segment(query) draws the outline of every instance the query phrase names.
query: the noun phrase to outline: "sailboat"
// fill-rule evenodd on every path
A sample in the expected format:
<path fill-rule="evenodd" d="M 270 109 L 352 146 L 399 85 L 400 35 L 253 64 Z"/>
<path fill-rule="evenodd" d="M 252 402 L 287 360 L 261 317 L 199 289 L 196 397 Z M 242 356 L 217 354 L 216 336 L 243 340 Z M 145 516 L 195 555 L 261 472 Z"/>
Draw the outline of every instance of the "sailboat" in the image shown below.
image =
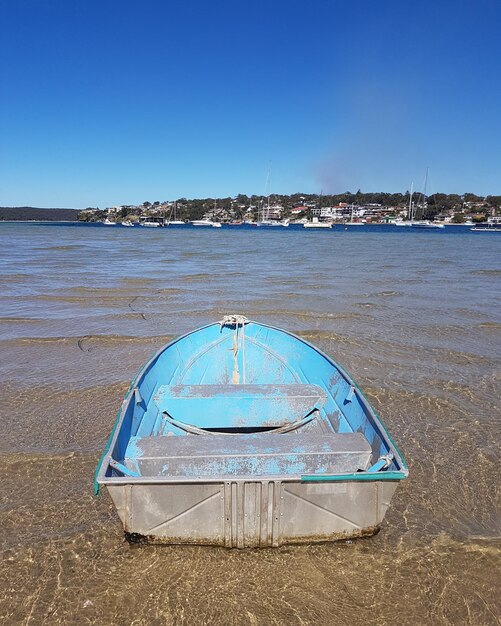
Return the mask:
<path fill-rule="evenodd" d="M 411 221 L 410 226 L 414 228 L 427 229 L 434 229 L 438 228 L 443 229 L 445 225 L 433 222 L 429 220 L 424 220 L 414 221 L 412 211 L 411 213 Z M 423 204 L 426 200 L 426 191 L 429 172 L 429 168 L 427 168 L 426 171 L 423 194 L 422 192 L 421 196 L 421 200 Z M 412 199 L 412 192 L 411 197 Z"/>
<path fill-rule="evenodd" d="M 260 227 L 265 226 L 272 226 L 274 225 L 272 221 L 268 219 L 269 211 L 269 199 L 268 201 L 268 208 L 267 213 L 265 219 L 265 215 L 264 208 L 262 208 L 262 202 L 261 205 L 261 220 L 258 219 L 256 226 Z"/>
<path fill-rule="evenodd" d="M 350 221 L 345 223 L 345 226 L 361 226 L 365 224 L 365 221 L 357 222 L 354 221 L 354 207 L 352 203 L 351 208 Z"/>
<path fill-rule="evenodd" d="M 265 188 L 267 194 L 267 198 L 266 213 L 261 200 L 261 220 L 259 220 L 259 210 L 258 213 L 258 220 L 255 226 L 274 227 L 289 227 L 289 220 L 278 221 L 270 219 L 270 195 L 269 191 L 270 185 L 270 168 L 268 168 L 266 183 Z"/>
<path fill-rule="evenodd" d="M 177 219 L 177 202 L 174 202 L 173 208 L 172 206 L 171 209 L 168 221 L 165 224 L 165 226 L 169 226 L 184 225 L 185 223 L 184 221 L 180 220 Z M 173 217 L 175 219 L 170 219 Z"/>

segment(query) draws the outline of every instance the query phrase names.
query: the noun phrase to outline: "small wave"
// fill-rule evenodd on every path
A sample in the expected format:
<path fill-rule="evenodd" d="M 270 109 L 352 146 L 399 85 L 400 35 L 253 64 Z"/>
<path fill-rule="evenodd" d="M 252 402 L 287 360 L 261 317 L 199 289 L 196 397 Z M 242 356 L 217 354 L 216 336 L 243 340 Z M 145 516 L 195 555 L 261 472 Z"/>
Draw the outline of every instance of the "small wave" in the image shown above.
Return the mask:
<path fill-rule="evenodd" d="M 331 320 L 348 319 L 372 320 L 374 318 L 367 314 L 355 312 L 346 312 L 332 313 L 316 311 L 294 310 L 275 309 L 269 310 L 249 311 L 249 315 L 258 317 L 271 316 L 284 316 L 292 318 L 309 319 L 327 319 Z"/>
<path fill-rule="evenodd" d="M 32 278 L 31 274 L 25 273 L 6 273 L 0 275 L 0 282 L 6 282 L 4 283 L 13 282 L 18 282 L 24 280 L 30 279 Z"/>
<path fill-rule="evenodd" d="M 40 251 L 69 251 L 83 248 L 83 246 L 75 244 L 70 244 L 66 245 L 46 246 L 39 247 L 34 249 Z"/>
<path fill-rule="evenodd" d="M 177 294 L 186 293 L 186 290 L 178 288 L 170 287 L 166 287 L 168 288 L 162 288 L 158 290 L 155 291 L 155 293 L 164 294 Z"/>
<path fill-rule="evenodd" d="M 143 286 L 154 284 L 158 281 L 157 280 L 153 278 L 132 277 L 122 278 L 121 282 L 125 284 L 126 285 L 134 285 Z"/>
<path fill-rule="evenodd" d="M 383 291 L 370 294 L 370 297 L 393 297 L 400 296 L 404 295 L 401 292 L 392 290 L 387 290 L 389 291 Z"/>
<path fill-rule="evenodd" d="M 483 322 L 478 324 L 478 328 L 486 329 L 491 330 L 501 330 L 501 323 L 495 322 Z"/>
<path fill-rule="evenodd" d="M 358 302 L 353 304 L 355 306 L 363 308 L 382 308 L 384 305 L 379 304 L 370 302 Z"/>
<path fill-rule="evenodd" d="M 160 335 L 136 336 L 138 335 L 87 335 L 85 336 L 73 336 L 33 337 L 26 337 L 14 339 L 8 339 L 1 341 L 2 344 L 11 346 L 31 344 L 77 344 L 80 348 L 86 342 L 91 341 L 98 343 L 108 344 L 113 343 L 141 343 L 163 341 L 166 343 L 172 339 L 172 336 Z"/>
<path fill-rule="evenodd" d="M 212 280 L 214 278 L 213 274 L 203 273 L 199 273 L 197 274 L 189 274 L 182 277 L 181 276 L 179 280 L 183 282 L 195 282 Z"/>
<path fill-rule="evenodd" d="M 348 336 L 335 333 L 331 331 L 315 330 L 306 330 L 302 331 L 296 331 L 295 334 L 300 337 L 309 341 L 315 342 L 318 341 L 334 341 L 346 345 L 359 346 L 360 342 L 354 338 Z"/>
<path fill-rule="evenodd" d="M 44 320 L 32 318 L 13 317 L 0 317 L 0 323 L 36 323 Z"/>
<path fill-rule="evenodd" d="M 476 275 L 489 276 L 496 277 L 501 276 L 501 269 L 481 269 L 479 270 L 473 270 L 472 269 L 471 274 Z"/>

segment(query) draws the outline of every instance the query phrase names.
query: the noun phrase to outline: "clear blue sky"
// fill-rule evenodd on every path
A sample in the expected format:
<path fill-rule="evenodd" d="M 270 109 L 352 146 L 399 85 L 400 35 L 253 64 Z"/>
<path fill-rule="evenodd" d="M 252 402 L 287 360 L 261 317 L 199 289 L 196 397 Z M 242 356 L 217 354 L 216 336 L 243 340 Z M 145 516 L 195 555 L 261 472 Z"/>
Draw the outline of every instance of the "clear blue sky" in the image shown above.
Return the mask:
<path fill-rule="evenodd" d="M 497 0 L 394 0 L 343 2 L 335 0 L 199 1 L 57 0 L 4 0 L 0 8 L 0 204 L 68 207 L 103 206 L 187 197 L 205 197 L 264 192 L 268 165 L 271 161 L 271 193 L 366 191 L 406 191 L 412 182 L 419 188 L 429 165 L 433 192 L 501 194 L 501 2 Z"/>

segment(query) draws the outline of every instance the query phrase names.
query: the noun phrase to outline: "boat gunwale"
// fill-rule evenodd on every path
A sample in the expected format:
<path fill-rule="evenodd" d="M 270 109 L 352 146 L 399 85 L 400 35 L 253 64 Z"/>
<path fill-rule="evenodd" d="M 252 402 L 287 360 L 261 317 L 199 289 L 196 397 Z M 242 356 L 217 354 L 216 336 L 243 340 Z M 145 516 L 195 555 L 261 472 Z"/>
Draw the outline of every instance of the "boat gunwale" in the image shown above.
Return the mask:
<path fill-rule="evenodd" d="M 337 369 L 346 382 L 352 386 L 362 406 L 380 429 L 382 438 L 386 437 L 388 445 L 402 469 L 378 473 L 359 472 L 348 474 L 341 474 L 329 475 L 324 474 L 265 476 L 232 477 L 231 482 L 260 482 L 264 481 L 295 482 L 398 481 L 408 478 L 408 467 L 393 439 L 378 414 L 372 406 L 359 386 L 346 369 L 316 346 L 305 339 L 291 332 L 278 327 L 248 319 L 248 323 L 253 323 L 288 335 L 313 349 Z M 100 485 L 113 486 L 120 486 L 130 484 L 182 484 L 223 483 L 229 480 L 222 477 L 206 477 L 202 478 L 190 477 L 178 477 L 171 479 L 164 477 L 147 477 L 139 476 L 109 477 L 105 476 L 111 460 L 111 455 L 110 451 L 115 444 L 118 437 L 119 428 L 122 424 L 135 389 L 141 380 L 160 355 L 180 341 L 188 336 L 219 324 L 219 322 L 212 322 L 177 337 L 160 348 L 145 364 L 130 384 L 119 409 L 111 432 L 104 450 L 98 462 L 94 475 L 94 494 L 98 495 L 100 491 Z"/>

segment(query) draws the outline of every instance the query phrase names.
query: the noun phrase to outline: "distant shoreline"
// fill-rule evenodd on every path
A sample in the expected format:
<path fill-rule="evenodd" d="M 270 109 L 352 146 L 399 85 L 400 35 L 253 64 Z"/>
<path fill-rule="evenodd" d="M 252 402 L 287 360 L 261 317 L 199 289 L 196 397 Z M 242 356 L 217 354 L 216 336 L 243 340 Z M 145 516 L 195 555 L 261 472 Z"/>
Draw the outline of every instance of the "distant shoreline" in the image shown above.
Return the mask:
<path fill-rule="evenodd" d="M 71 208 L 43 208 L 26 206 L 22 207 L 10 207 L 0 206 L 0 221 L 18 222 L 27 221 L 41 221 L 45 222 L 56 221 L 77 221 L 80 210 Z"/>
<path fill-rule="evenodd" d="M 19 220 L 4 220 L 0 219 L 0 224 L 3 223 L 83 223 L 77 220 L 61 220 L 47 219 Z"/>
<path fill-rule="evenodd" d="M 100 227 L 104 225 L 101 221 L 89 222 L 78 220 L 56 220 L 52 219 L 24 220 L 4 220 L 0 219 L 0 224 L 74 224 L 76 225 Z M 368 222 L 366 223 L 357 223 L 356 226 L 372 227 L 393 226 L 393 223 L 379 222 Z M 445 223 L 441 222 L 437 222 L 437 224 L 442 224 L 447 227 L 472 227 L 476 225 L 480 225 L 483 223 L 475 224 L 469 224 L 450 222 Z M 255 226 L 255 224 L 233 224 L 229 222 L 223 222 L 221 226 L 234 228 L 240 226 Z M 333 222 L 331 227 L 348 227 L 353 225 L 341 222 Z M 193 225 L 189 221 L 182 225 L 171 226 L 170 228 L 174 229 L 185 226 L 190 227 Z M 303 223 L 297 223 L 291 222 L 290 226 L 297 228 L 303 226 Z M 121 227 L 121 222 L 117 222 L 116 225 Z M 165 230 L 170 227 L 164 226 Z M 263 231 L 268 229 L 259 229 Z M 139 229 L 139 224 L 136 225 Z"/>

